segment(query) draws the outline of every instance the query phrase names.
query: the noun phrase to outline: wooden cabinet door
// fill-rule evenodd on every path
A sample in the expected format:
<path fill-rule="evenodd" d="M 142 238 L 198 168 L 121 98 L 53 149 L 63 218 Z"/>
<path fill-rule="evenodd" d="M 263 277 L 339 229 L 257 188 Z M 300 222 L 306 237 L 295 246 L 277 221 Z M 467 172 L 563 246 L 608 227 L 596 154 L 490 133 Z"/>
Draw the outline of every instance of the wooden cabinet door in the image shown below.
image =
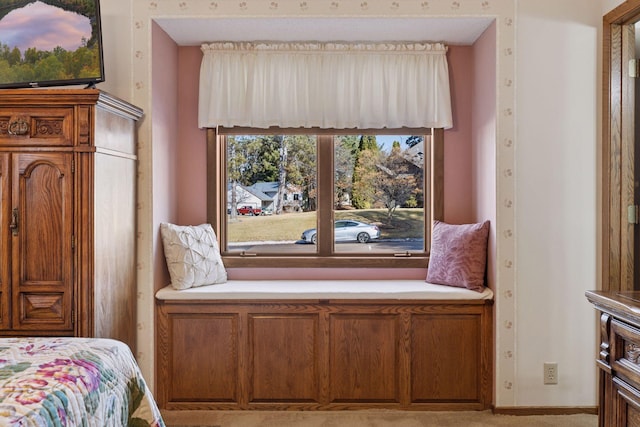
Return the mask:
<path fill-rule="evenodd" d="M 11 292 L 11 235 L 9 227 L 10 223 L 11 203 L 11 189 L 10 184 L 11 180 L 10 171 L 10 154 L 4 153 L 0 153 L 0 329 L 6 329 L 10 328 L 11 320 L 10 314 Z"/>
<path fill-rule="evenodd" d="M 12 205 L 10 222 L 12 247 L 12 329 L 17 330 L 72 331 L 73 291 L 73 181 L 72 166 L 73 158 L 71 153 L 33 152 L 31 153 L 12 153 Z"/>
<path fill-rule="evenodd" d="M 618 427 L 640 427 L 640 392 L 632 386 L 619 378 L 613 378 L 613 386 L 612 407 L 614 414 L 614 421 L 611 425 Z"/>

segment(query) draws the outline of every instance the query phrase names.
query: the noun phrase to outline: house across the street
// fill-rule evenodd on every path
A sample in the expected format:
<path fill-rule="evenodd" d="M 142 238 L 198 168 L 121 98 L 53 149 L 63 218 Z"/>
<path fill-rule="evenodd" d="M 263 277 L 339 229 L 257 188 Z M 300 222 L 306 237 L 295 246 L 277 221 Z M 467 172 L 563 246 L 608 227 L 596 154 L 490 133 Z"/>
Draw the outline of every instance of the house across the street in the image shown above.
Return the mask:
<path fill-rule="evenodd" d="M 235 201 L 236 211 L 242 207 L 260 208 L 263 213 L 275 212 L 278 194 L 279 182 L 261 182 L 248 186 L 237 184 L 235 187 Z M 282 212 L 302 212 L 304 205 L 302 190 L 298 186 L 287 184 L 284 195 Z M 227 211 L 230 212 L 232 200 L 234 200 L 232 193 L 233 188 L 229 185 L 227 196 Z"/>

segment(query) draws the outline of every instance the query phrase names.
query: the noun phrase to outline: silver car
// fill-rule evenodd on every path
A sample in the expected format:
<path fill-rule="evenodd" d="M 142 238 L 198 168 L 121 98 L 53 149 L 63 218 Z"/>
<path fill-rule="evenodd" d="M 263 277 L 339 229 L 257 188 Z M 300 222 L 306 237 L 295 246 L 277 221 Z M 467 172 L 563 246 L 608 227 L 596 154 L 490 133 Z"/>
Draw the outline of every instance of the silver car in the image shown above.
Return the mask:
<path fill-rule="evenodd" d="M 334 237 L 336 242 L 355 241 L 363 244 L 380 237 L 380 231 L 378 227 L 374 225 L 352 220 L 337 220 L 334 224 Z M 316 244 L 317 240 L 317 230 L 314 228 L 306 230 L 302 233 L 301 239 L 310 243 Z"/>

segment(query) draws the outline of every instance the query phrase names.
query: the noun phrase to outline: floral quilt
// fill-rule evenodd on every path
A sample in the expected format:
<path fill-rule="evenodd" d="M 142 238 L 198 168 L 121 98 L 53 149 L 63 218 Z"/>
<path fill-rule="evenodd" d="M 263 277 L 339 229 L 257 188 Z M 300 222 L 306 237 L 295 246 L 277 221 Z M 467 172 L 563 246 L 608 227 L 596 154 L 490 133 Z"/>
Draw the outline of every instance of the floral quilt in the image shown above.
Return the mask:
<path fill-rule="evenodd" d="M 147 427 L 165 427 L 160 412 L 144 380 L 129 347 L 119 341 L 109 339 L 75 338 L 0 338 L 0 426 L 32 426 L 55 427 L 60 426 L 107 427 L 112 426 Z"/>

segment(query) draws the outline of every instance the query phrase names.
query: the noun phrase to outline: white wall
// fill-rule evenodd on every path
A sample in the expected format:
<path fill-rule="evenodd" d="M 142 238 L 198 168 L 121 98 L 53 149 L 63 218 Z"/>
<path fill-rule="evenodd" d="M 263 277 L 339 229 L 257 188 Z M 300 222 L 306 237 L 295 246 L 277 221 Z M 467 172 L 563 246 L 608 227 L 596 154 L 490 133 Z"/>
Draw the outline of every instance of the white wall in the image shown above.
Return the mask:
<path fill-rule="evenodd" d="M 583 406 L 596 404 L 595 370 L 596 334 L 595 311 L 584 297 L 584 291 L 598 287 L 597 223 L 600 219 L 596 196 L 600 121 L 598 116 L 600 77 L 599 48 L 601 41 L 601 5 L 581 0 L 520 0 L 517 11 L 517 139 L 516 160 L 517 288 L 516 319 L 517 327 L 516 406 Z M 543 362 L 558 362 L 559 385 L 543 385 L 542 375 Z"/>

